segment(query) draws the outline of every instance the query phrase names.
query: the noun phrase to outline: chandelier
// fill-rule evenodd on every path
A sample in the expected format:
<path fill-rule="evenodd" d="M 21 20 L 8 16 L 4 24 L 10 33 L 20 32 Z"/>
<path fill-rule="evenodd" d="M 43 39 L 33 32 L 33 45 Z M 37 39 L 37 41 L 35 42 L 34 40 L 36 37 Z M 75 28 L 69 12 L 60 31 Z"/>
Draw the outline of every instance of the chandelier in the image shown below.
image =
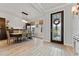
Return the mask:
<path fill-rule="evenodd" d="M 76 4 L 76 5 L 72 7 L 72 11 L 74 15 L 78 15 L 79 13 L 79 3 Z"/>

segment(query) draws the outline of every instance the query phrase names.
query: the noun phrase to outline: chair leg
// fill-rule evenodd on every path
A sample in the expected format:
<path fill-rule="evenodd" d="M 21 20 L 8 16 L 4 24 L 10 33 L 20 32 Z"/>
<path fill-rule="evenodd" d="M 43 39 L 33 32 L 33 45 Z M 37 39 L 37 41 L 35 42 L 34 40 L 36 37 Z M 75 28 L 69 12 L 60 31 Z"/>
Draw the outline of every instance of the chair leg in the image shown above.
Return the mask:
<path fill-rule="evenodd" d="M 8 45 L 8 41 L 7 39 L 7 43 Z"/>
<path fill-rule="evenodd" d="M 7 43 L 8 44 L 10 45 L 10 40 L 8 38 Z"/>

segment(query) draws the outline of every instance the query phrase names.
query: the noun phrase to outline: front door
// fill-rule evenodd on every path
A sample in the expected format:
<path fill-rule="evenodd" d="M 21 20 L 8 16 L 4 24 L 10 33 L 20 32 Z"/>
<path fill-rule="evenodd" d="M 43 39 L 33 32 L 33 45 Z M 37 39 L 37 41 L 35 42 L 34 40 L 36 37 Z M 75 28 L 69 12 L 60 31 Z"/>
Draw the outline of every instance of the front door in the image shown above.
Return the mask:
<path fill-rule="evenodd" d="M 61 11 L 53 13 L 51 15 L 51 42 L 54 42 L 63 44 L 64 40 L 64 11 Z"/>

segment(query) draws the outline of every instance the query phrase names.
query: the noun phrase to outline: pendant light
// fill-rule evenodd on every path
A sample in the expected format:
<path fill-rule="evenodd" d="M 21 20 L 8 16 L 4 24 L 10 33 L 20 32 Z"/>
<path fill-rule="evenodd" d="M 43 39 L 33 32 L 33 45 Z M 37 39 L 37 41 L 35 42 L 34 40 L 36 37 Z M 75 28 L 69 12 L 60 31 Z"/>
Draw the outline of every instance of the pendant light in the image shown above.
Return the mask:
<path fill-rule="evenodd" d="M 72 7 L 72 11 L 74 15 L 78 15 L 79 13 L 79 3 L 76 4 L 76 5 Z"/>

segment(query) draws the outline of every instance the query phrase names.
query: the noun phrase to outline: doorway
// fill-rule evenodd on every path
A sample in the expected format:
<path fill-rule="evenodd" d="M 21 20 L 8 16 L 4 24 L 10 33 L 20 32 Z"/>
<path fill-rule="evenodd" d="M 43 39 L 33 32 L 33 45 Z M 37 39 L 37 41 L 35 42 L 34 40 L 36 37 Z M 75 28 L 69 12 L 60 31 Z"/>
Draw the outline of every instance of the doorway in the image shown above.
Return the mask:
<path fill-rule="evenodd" d="M 51 31 L 50 29 L 51 35 L 51 42 L 60 43 L 60 44 L 64 44 L 64 11 L 57 11 L 59 12 L 51 13 Z"/>

